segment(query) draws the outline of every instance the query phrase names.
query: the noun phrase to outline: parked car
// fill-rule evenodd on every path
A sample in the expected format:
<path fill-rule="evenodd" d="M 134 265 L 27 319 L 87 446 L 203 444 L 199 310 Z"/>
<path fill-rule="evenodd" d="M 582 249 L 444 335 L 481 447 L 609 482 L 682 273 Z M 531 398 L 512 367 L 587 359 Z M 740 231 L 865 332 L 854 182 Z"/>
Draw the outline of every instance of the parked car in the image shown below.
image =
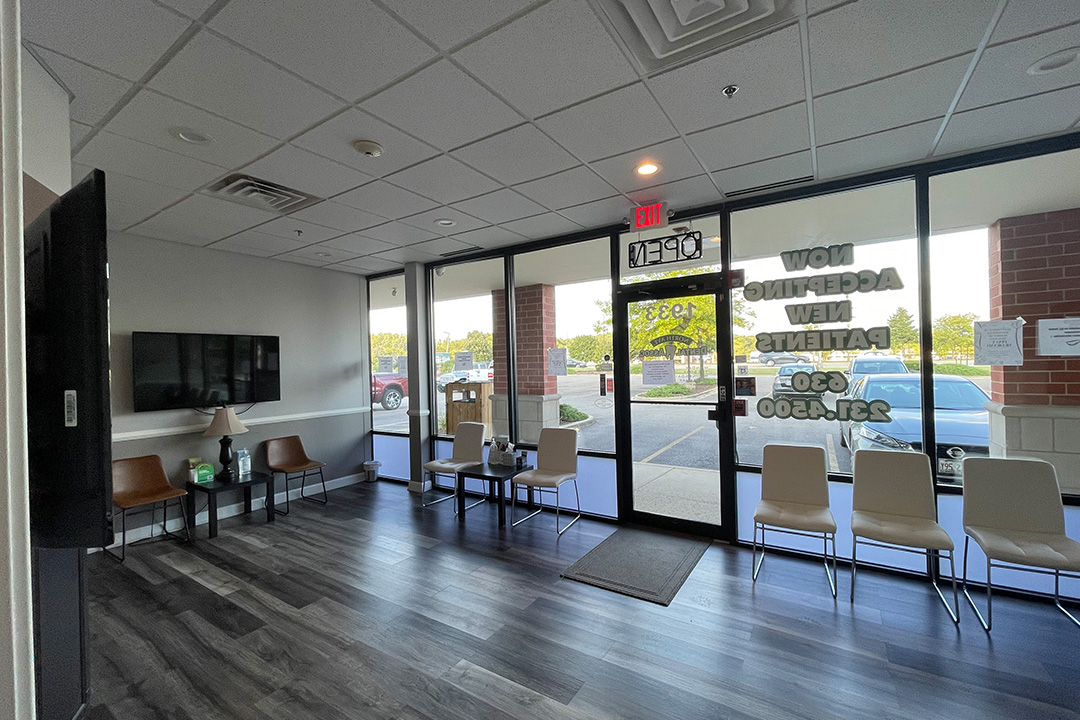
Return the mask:
<path fill-rule="evenodd" d="M 790 363 L 808 363 L 812 360 L 809 355 L 801 353 L 785 352 L 769 352 L 767 353 L 761 353 L 757 358 L 757 362 L 770 367 Z"/>
<path fill-rule="evenodd" d="M 895 356 L 875 354 L 866 354 L 855 357 L 846 373 L 849 378 L 849 383 L 853 386 L 858 380 L 867 375 L 890 373 L 909 373 L 908 369 L 901 359 Z"/>
<path fill-rule="evenodd" d="M 377 373 L 372 375 L 372 403 L 379 403 L 385 410 L 394 410 L 399 408 L 408 391 L 408 378 L 394 373 Z"/>
<path fill-rule="evenodd" d="M 958 483 L 962 477 L 962 460 L 966 457 L 989 455 L 989 414 L 985 407 L 990 398 L 982 389 L 965 377 L 938 374 L 934 379 L 936 451 L 930 455 L 936 458 L 939 479 Z M 883 400 L 890 404 L 890 422 L 847 422 L 842 424 L 840 444 L 854 452 L 860 449 L 922 451 L 921 375 L 913 373 L 866 374 L 852 387 L 851 398 L 870 401 Z"/>
<path fill-rule="evenodd" d="M 810 391 L 801 392 L 795 391 L 791 386 L 791 378 L 797 372 L 803 372 L 810 373 L 817 370 L 816 365 L 805 363 L 783 364 L 774 377 L 771 392 L 774 398 L 783 395 L 795 395 L 807 397 L 820 397 L 822 394 Z"/>
<path fill-rule="evenodd" d="M 451 383 L 469 379 L 469 371 L 450 371 L 439 376 L 436 382 L 437 389 L 440 393 L 445 391 L 446 386 Z"/>
<path fill-rule="evenodd" d="M 582 368 L 587 367 L 588 363 L 584 361 L 578 360 L 572 357 L 567 356 L 567 367 L 578 368 Z"/>

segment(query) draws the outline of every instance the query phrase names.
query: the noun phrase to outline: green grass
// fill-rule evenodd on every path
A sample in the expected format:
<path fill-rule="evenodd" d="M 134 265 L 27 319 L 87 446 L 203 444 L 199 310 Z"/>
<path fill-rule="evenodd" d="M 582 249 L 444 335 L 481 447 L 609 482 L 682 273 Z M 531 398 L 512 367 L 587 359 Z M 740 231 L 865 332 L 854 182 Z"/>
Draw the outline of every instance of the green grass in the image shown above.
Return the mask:
<path fill-rule="evenodd" d="M 567 404 L 559 404 L 560 416 L 560 421 L 566 423 L 579 421 L 587 419 L 590 416 Z"/>
<path fill-rule="evenodd" d="M 967 365 L 955 363 L 935 363 L 933 367 L 936 373 L 942 374 L 964 376 L 990 376 L 990 367 L 979 365 Z M 904 362 L 911 372 L 918 372 L 920 368 L 920 361 L 916 360 L 909 360 Z"/>
<path fill-rule="evenodd" d="M 656 397 L 671 397 L 689 395 L 694 393 L 694 388 L 678 383 L 666 385 L 652 388 L 644 393 L 643 397 L 655 398 Z"/>

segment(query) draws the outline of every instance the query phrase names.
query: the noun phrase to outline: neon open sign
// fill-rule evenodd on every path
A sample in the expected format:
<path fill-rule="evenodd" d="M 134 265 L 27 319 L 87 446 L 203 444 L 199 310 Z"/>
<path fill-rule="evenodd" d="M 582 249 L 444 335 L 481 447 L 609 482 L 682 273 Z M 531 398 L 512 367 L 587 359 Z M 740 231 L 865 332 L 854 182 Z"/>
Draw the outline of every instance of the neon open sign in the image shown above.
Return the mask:
<path fill-rule="evenodd" d="M 628 260 L 630 269 L 701 259 L 702 255 L 702 233 L 698 230 L 665 237 L 632 242 L 628 246 Z"/>
<path fill-rule="evenodd" d="M 667 203 L 656 203 L 651 205 L 640 206 L 636 208 L 634 218 L 634 229 L 638 230 L 649 228 L 667 227 L 668 223 Z"/>

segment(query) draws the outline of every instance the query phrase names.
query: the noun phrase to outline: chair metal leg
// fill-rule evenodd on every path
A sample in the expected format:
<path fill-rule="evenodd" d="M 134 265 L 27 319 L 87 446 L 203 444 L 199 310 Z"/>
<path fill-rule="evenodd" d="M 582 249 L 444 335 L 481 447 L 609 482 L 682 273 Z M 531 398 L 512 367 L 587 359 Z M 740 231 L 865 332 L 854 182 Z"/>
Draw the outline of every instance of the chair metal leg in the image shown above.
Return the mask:
<path fill-rule="evenodd" d="M 1055 606 L 1063 613 L 1075 624 L 1080 625 L 1080 620 L 1065 608 L 1061 603 L 1059 589 L 1060 571 L 1056 570 L 1054 571 L 1055 587 Z"/>
<path fill-rule="evenodd" d="M 423 499 L 427 491 L 421 489 L 421 507 L 427 507 L 449 500 L 453 499 L 457 496 L 455 491 L 450 492 L 450 494 L 440 497 L 435 500 L 428 502 Z M 432 490 L 436 489 L 436 479 L 440 473 L 429 473 L 432 485 Z M 456 513 L 456 506 L 455 508 L 455 515 Z"/>
<path fill-rule="evenodd" d="M 992 595 L 991 562 L 987 557 L 987 611 L 985 620 L 970 594 L 968 589 L 967 572 L 967 565 L 970 536 L 965 538 L 964 558 L 962 574 L 963 582 L 963 592 L 969 604 L 976 615 L 983 629 L 988 633 L 992 630 Z"/>
<path fill-rule="evenodd" d="M 285 489 L 286 501 L 284 510 L 281 509 L 280 504 L 275 503 L 274 512 L 279 515 L 285 516 L 289 515 L 290 510 L 289 497 L 289 474 L 283 472 Z M 272 485 L 275 481 L 271 480 Z M 276 488 L 274 492 L 276 495 Z M 274 474 L 272 470 L 272 475 Z"/>
<path fill-rule="evenodd" d="M 122 563 L 126 558 L 126 509 L 121 509 L 122 527 L 122 534 L 121 553 L 118 555 L 113 551 L 106 547 L 102 548 L 103 552 L 110 557 L 118 562 Z"/>
<path fill-rule="evenodd" d="M 955 572 L 955 565 L 952 551 L 947 551 L 950 564 L 955 609 L 949 605 L 938 584 L 936 577 L 931 578 L 932 585 L 948 612 L 950 617 L 955 624 L 959 624 L 959 608 L 957 586 Z M 942 551 L 933 550 L 927 549 L 927 556 L 928 560 L 935 558 L 940 560 Z M 940 568 L 940 562 L 935 565 Z"/>
<path fill-rule="evenodd" d="M 752 582 L 756 582 L 760 569 L 765 557 L 765 528 L 763 524 L 755 522 L 754 531 L 752 557 Z M 761 530 L 761 557 L 759 561 L 757 558 L 757 536 L 759 526 Z"/>
<path fill-rule="evenodd" d="M 832 561 L 832 571 L 830 575 L 827 551 L 829 533 L 823 533 L 823 557 L 826 573 L 829 581 L 832 597 L 837 598 L 837 554 L 835 533 L 832 533 L 832 542 L 833 546 Z"/>
<path fill-rule="evenodd" d="M 511 482 L 511 510 L 510 515 L 511 523 L 511 527 L 515 527 L 538 514 L 543 510 L 542 505 L 531 513 L 527 515 L 523 518 L 517 521 L 513 520 L 516 504 L 517 490 L 518 484 Z"/>
<path fill-rule="evenodd" d="M 304 494 L 308 471 L 304 471 L 302 478 L 301 491 L 301 498 L 305 500 L 323 505 L 328 504 L 328 499 L 323 472 L 323 467 L 317 468 L 322 486 L 322 499 L 319 499 L 317 496 Z"/>
<path fill-rule="evenodd" d="M 572 482 L 574 483 L 576 502 L 576 516 L 566 526 L 559 530 L 559 518 L 558 514 L 559 502 L 559 486 L 556 487 L 556 519 L 557 535 L 560 536 L 576 522 L 581 518 L 580 505 L 580 500 L 576 477 Z"/>
<path fill-rule="evenodd" d="M 850 594 L 850 601 L 854 602 L 854 594 L 856 574 L 856 568 L 857 560 L 856 558 L 858 541 L 857 536 L 853 536 L 852 554 L 851 563 Z"/>

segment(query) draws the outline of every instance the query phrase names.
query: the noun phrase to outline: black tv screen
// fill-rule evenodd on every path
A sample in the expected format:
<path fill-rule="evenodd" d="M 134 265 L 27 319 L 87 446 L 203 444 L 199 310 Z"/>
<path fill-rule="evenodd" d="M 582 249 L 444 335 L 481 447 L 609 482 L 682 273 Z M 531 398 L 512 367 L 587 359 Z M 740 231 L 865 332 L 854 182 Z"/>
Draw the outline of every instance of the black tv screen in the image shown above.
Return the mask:
<path fill-rule="evenodd" d="M 132 336 L 134 412 L 139 412 L 280 401 L 279 337 L 272 336 L 148 332 L 134 332 Z"/>
<path fill-rule="evenodd" d="M 27 370 L 27 415 L 31 540 L 36 547 L 51 548 L 101 547 L 113 543 L 109 358 L 107 239 L 104 173 L 98 169 L 60 198 L 24 230 L 24 258 Z"/>

